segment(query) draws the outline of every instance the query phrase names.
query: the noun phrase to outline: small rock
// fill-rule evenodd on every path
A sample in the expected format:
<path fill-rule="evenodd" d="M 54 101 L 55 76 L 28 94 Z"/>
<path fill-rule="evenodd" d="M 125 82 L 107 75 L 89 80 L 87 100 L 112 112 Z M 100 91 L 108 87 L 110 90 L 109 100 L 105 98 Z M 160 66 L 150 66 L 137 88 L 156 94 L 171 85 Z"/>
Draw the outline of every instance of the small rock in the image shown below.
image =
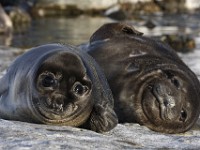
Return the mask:
<path fill-rule="evenodd" d="M 2 6 L 1 5 L 0 3 L 0 34 L 3 33 L 8 35 L 11 34 L 13 27 L 12 21 L 11 20 L 7 14 L 5 12 Z"/>
<path fill-rule="evenodd" d="M 20 8 L 18 7 L 12 7 L 9 12 L 9 15 L 11 19 L 14 24 L 14 25 L 18 25 L 26 23 L 30 23 L 31 22 L 31 18 L 29 14 L 30 13 L 28 13 Z"/>
<path fill-rule="evenodd" d="M 35 17 L 39 17 L 54 16 L 64 16 L 75 17 L 80 15 L 84 12 L 76 6 L 74 5 L 60 5 L 54 4 L 52 5 L 47 5 L 45 6 L 41 5 L 43 6 L 38 5 L 32 9 L 32 10 L 31 14 Z"/>
<path fill-rule="evenodd" d="M 153 14 L 157 12 L 160 12 L 161 11 L 159 6 L 156 4 L 155 4 L 153 0 L 144 2 L 139 1 L 136 3 L 127 2 L 125 3 L 121 3 L 121 6 L 123 10 L 127 11 L 129 15 L 133 15 L 146 14 Z"/>
<path fill-rule="evenodd" d="M 178 52 L 182 52 L 184 53 L 193 51 L 196 46 L 195 41 L 194 39 L 186 35 L 162 35 L 160 38 L 160 40 L 168 44 L 174 49 Z"/>
<path fill-rule="evenodd" d="M 125 20 L 127 18 L 125 12 L 121 9 L 120 5 L 115 5 L 115 6 L 110 8 L 107 10 L 106 11 L 104 14 L 106 14 L 104 15 L 112 19 L 119 20 Z"/>
<path fill-rule="evenodd" d="M 161 11 L 168 14 L 171 13 L 171 14 L 176 13 L 181 13 L 186 11 L 185 0 L 168 0 L 167 2 L 163 0 L 154 0 L 154 3 L 158 5 L 160 7 Z"/>
<path fill-rule="evenodd" d="M 144 22 L 144 26 L 145 26 L 150 29 L 152 29 L 156 27 L 156 24 L 151 20 L 147 20 L 145 24 Z"/>

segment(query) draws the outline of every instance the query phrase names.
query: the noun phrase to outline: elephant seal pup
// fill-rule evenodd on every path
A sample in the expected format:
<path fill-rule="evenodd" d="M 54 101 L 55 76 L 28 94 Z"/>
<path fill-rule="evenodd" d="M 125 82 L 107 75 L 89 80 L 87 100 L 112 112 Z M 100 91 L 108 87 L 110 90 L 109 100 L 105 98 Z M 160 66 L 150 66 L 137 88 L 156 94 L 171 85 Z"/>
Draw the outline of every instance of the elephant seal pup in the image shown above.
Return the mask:
<path fill-rule="evenodd" d="M 112 26 L 116 30 L 115 26 L 119 26 L 118 22 L 104 25 L 94 33 L 91 37 L 89 45 L 85 46 L 80 46 L 82 49 L 87 51 L 99 64 L 103 69 L 112 90 L 115 101 L 115 111 L 118 116 L 119 122 L 123 123 L 126 122 L 136 122 L 142 125 L 144 125 L 153 130 L 166 133 L 178 133 L 187 131 L 191 128 L 199 117 L 200 109 L 200 85 L 198 80 L 194 73 L 184 64 L 175 52 L 168 46 L 162 43 L 146 37 L 135 34 L 135 29 L 125 24 L 122 26 L 128 28 L 121 31 L 119 27 L 116 35 L 112 30 L 110 31 Z M 108 35 L 110 32 L 113 34 Z M 130 31 L 127 34 L 126 31 Z"/>
<path fill-rule="evenodd" d="M 0 117 L 4 119 L 14 120 L 37 123 L 83 127 L 98 132 L 103 132 L 108 131 L 115 127 L 118 121 L 117 117 L 113 109 L 114 106 L 113 99 L 110 89 L 104 76 L 98 68 L 98 67 L 94 60 L 86 53 L 80 52 L 74 47 L 55 44 L 50 44 L 48 45 L 40 46 L 32 49 L 26 53 L 20 56 L 12 63 L 4 77 L 0 81 Z"/>

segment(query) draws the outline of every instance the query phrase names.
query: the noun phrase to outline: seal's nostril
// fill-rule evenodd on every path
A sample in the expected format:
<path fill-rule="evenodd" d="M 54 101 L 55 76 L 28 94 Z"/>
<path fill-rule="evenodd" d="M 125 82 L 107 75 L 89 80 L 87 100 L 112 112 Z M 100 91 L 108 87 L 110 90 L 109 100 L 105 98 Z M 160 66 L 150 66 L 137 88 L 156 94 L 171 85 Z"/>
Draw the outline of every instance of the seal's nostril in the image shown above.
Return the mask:
<path fill-rule="evenodd" d="M 57 111 L 63 111 L 64 101 L 64 97 L 62 96 L 60 96 L 55 99 L 54 100 L 52 104 L 53 109 L 55 109 Z"/>
<path fill-rule="evenodd" d="M 58 98 L 57 100 L 56 98 L 56 103 L 59 105 L 63 105 L 64 103 L 64 102 L 63 98 Z"/>
<path fill-rule="evenodd" d="M 168 101 L 166 100 L 164 100 L 164 106 L 167 107 L 170 105 Z"/>

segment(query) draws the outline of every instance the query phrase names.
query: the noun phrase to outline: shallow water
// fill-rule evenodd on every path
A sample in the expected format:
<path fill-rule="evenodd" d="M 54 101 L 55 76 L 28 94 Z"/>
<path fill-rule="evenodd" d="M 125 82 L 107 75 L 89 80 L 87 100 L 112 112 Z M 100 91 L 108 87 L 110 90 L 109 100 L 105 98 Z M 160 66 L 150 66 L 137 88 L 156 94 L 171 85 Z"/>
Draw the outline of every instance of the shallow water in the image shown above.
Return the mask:
<path fill-rule="evenodd" d="M 105 17 L 95 17 L 79 16 L 81 17 L 73 18 L 58 17 L 50 18 L 41 18 L 33 19 L 30 24 L 16 27 L 13 36 L 8 37 L 0 36 L 0 45 L 6 45 L 10 46 L 15 47 L 27 48 L 43 44 L 52 43 L 60 43 L 77 45 L 88 41 L 92 33 L 102 25 L 109 22 L 113 22 L 115 21 Z M 142 16 L 143 20 L 138 21 L 134 20 L 128 22 L 133 24 L 135 28 L 143 33 L 148 36 L 157 36 L 163 34 L 191 34 L 192 36 L 199 37 L 200 25 L 200 15 L 170 15 L 164 16 L 159 14 L 152 16 Z M 155 28 L 149 29 L 144 25 L 147 20 L 152 20 L 156 26 Z"/>
<path fill-rule="evenodd" d="M 32 47 L 38 45 L 50 43 L 58 43 L 71 44 L 76 45 L 84 42 L 88 40 L 91 34 L 99 27 L 103 24 L 107 22 L 111 22 L 112 21 L 106 18 L 93 18 L 87 17 L 71 18 L 67 18 L 61 17 L 59 18 L 41 18 L 33 20 L 31 24 L 26 26 L 25 28 L 18 29 L 18 31 L 15 31 L 14 34 L 11 44 L 11 46 L 17 47 L 21 47 L 25 48 L 28 47 Z"/>

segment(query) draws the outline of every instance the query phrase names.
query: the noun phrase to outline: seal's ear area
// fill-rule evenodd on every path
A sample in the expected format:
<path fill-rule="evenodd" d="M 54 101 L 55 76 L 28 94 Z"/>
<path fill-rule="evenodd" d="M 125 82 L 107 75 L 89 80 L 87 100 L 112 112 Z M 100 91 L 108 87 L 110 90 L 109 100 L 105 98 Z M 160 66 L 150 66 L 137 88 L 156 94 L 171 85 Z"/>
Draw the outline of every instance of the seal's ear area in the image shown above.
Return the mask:
<path fill-rule="evenodd" d="M 100 133 L 109 131 L 115 127 L 117 125 L 118 121 L 117 117 L 112 107 L 107 104 L 104 105 L 98 104 L 96 105 L 95 105 L 91 114 L 90 119 L 89 126 L 90 124 L 90 129 L 92 130 Z"/>
<path fill-rule="evenodd" d="M 125 25 L 125 27 L 124 25 L 122 29 L 121 29 L 123 33 L 125 33 L 129 35 L 135 35 L 142 36 L 143 34 L 143 33 L 136 30 L 135 28 Z"/>

